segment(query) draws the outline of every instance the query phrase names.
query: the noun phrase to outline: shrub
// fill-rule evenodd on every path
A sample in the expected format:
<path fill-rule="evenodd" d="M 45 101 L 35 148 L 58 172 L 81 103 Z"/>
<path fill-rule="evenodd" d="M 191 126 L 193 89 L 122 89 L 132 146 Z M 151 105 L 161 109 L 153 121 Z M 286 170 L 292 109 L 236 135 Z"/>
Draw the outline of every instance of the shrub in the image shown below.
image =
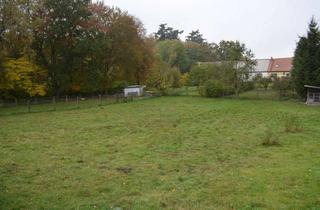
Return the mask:
<path fill-rule="evenodd" d="M 108 89 L 108 93 L 112 93 L 111 94 L 122 92 L 123 90 L 127 85 L 126 81 L 116 81 L 114 82 L 113 82 L 111 87 Z"/>
<path fill-rule="evenodd" d="M 224 94 L 224 88 L 222 83 L 217 81 L 210 80 L 206 82 L 204 86 L 205 92 L 205 96 L 208 97 L 222 97 Z"/>
<path fill-rule="evenodd" d="M 206 86 L 203 85 L 198 87 L 198 91 L 200 96 L 205 97 L 207 96 L 206 90 Z"/>
<path fill-rule="evenodd" d="M 247 91 L 254 90 L 255 86 L 255 83 L 252 81 L 246 81 L 248 82 L 244 82 L 241 87 L 241 90 L 239 91 L 243 92 Z"/>
<path fill-rule="evenodd" d="M 267 129 L 269 130 L 266 130 L 265 134 L 262 139 L 262 145 L 265 146 L 275 146 L 280 145 L 279 138 L 274 133 L 271 129 Z"/>
<path fill-rule="evenodd" d="M 289 116 L 291 117 L 286 117 L 285 122 L 285 131 L 289 133 L 295 133 L 302 132 L 303 130 L 303 128 L 300 121 L 299 121 L 297 117 L 293 116 Z"/>

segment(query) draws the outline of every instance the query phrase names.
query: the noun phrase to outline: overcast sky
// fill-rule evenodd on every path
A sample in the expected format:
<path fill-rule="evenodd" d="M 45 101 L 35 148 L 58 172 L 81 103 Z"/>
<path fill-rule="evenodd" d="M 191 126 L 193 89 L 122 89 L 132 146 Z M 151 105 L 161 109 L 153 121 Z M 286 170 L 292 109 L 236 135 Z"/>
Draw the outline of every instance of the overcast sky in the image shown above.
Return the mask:
<path fill-rule="evenodd" d="M 248 48 L 252 49 L 257 58 L 282 57 L 288 57 L 293 55 L 298 36 L 306 33 L 308 23 L 313 15 L 319 22 L 320 14 L 320 0 L 103 0 L 108 6 L 117 6 L 135 16 L 139 18 L 144 24 L 148 34 L 156 32 L 160 23 L 167 23 L 171 27 L 186 31 L 181 37 L 183 39 L 193 30 L 199 29 L 200 31 L 209 42 L 218 42 L 223 39 L 226 40 L 238 40 L 245 43 Z"/>

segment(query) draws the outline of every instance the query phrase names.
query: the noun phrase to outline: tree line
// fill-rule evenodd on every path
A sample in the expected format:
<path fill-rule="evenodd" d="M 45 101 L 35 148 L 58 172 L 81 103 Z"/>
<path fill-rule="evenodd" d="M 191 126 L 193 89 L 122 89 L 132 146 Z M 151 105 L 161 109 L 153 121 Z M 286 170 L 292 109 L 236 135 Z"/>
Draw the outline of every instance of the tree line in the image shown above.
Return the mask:
<path fill-rule="evenodd" d="M 238 95 L 241 90 L 246 89 L 248 78 L 255 64 L 253 53 L 242 43 L 238 41 L 222 41 L 218 43 L 209 43 L 197 29 L 189 33 L 184 42 L 180 38 L 184 30 L 175 29 L 165 24 L 160 25 L 158 31 L 152 35 L 148 36 L 142 22 L 127 12 L 115 7 L 110 7 L 101 2 L 93 3 L 89 0 L 0 0 L 0 89 L 2 98 L 34 97 L 35 96 L 71 94 L 111 93 L 121 90 L 124 86 L 132 84 L 139 84 L 158 89 L 165 94 L 169 88 L 179 87 L 183 85 L 195 85 L 202 86 L 209 93 L 211 88 L 223 89 L 223 94 L 234 93 Z M 216 63 L 214 67 L 205 64 L 199 67 L 198 62 L 205 63 Z"/>
<path fill-rule="evenodd" d="M 0 7 L 0 50 L 1 58 L 0 87 L 2 97 L 7 96 L 20 97 L 42 95 L 56 95 L 78 93 L 106 92 L 123 82 L 141 84 L 145 82 L 147 74 L 153 62 L 153 41 L 147 37 L 143 25 L 139 19 L 118 8 L 109 7 L 101 2 L 93 3 L 88 0 L 1 0 Z"/>

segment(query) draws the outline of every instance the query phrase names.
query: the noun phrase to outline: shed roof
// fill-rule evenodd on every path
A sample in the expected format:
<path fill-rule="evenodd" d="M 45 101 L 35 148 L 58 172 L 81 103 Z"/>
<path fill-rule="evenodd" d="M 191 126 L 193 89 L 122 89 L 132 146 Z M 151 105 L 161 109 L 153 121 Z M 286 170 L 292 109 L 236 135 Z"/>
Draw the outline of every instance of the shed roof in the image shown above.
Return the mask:
<path fill-rule="evenodd" d="M 129 89 L 132 88 L 144 88 L 144 86 L 138 85 L 133 85 L 125 87 Z"/>
<path fill-rule="evenodd" d="M 306 88 L 319 89 L 320 91 L 320 87 L 316 86 L 307 85 L 303 86 Z"/>

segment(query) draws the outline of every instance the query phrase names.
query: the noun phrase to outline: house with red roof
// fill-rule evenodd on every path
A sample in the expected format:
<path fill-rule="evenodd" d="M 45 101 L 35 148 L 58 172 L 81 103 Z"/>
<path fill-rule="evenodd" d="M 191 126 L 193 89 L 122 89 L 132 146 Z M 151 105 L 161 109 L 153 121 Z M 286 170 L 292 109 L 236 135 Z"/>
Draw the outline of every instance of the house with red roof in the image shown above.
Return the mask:
<path fill-rule="evenodd" d="M 293 65 L 293 58 L 271 58 L 270 61 L 268 70 L 269 76 L 277 77 L 279 78 L 284 77 L 288 77 L 290 76 Z"/>
<path fill-rule="evenodd" d="M 280 78 L 284 77 L 288 77 L 290 76 L 293 65 L 293 59 L 292 57 L 284 58 L 275 58 L 271 57 L 270 59 L 256 59 L 255 62 L 256 64 L 250 73 L 250 78 L 252 79 L 258 75 L 260 75 L 263 77 L 276 77 Z M 218 62 L 199 62 L 198 64 L 199 66 L 203 65 L 214 64 L 220 65 L 224 62 L 220 61 L 216 61 Z M 244 65 L 244 64 L 240 62 L 240 65 Z"/>

